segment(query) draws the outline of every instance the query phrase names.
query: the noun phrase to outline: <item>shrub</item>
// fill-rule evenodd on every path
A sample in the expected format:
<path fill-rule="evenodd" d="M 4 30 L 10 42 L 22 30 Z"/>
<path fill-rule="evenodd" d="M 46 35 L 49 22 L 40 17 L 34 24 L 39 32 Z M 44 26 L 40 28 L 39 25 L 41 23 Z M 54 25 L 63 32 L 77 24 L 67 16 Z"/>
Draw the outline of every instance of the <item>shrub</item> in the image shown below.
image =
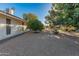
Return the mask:
<path fill-rule="evenodd" d="M 38 30 L 42 31 L 43 27 L 44 28 L 42 23 L 40 22 L 42 21 L 36 20 L 29 20 L 27 24 L 28 28 L 34 31 Z"/>

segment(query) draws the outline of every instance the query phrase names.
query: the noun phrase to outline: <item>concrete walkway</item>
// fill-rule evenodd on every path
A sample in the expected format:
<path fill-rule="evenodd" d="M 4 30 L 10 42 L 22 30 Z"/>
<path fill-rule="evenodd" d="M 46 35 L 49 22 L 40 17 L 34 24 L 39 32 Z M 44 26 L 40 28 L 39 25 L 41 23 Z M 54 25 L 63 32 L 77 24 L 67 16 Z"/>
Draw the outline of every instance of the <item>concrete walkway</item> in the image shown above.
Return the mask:
<path fill-rule="evenodd" d="M 71 39 L 77 39 L 78 41 L 79 38 L 69 36 L 61 34 L 62 35 L 52 35 L 48 33 L 25 33 L 25 34 L 18 36 L 2 43 L 0 43 L 0 55 L 5 55 L 20 56 L 79 56 L 79 44 L 75 44 L 77 43 L 73 40 Z"/>

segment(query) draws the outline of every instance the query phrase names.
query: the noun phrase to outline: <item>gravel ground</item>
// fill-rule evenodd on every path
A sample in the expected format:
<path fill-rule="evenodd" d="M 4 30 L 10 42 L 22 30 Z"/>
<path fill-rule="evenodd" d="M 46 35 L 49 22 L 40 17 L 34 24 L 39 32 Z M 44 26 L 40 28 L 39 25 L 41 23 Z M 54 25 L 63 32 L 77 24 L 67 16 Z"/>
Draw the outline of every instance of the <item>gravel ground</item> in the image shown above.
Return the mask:
<path fill-rule="evenodd" d="M 0 55 L 2 56 L 6 55 L 4 56 L 79 56 L 79 46 L 78 42 L 73 40 L 73 39 L 77 39 L 78 41 L 79 38 L 69 36 L 61 34 L 62 35 L 55 35 L 47 33 L 25 33 L 25 34 L 18 36 L 2 43 L 0 43 Z"/>

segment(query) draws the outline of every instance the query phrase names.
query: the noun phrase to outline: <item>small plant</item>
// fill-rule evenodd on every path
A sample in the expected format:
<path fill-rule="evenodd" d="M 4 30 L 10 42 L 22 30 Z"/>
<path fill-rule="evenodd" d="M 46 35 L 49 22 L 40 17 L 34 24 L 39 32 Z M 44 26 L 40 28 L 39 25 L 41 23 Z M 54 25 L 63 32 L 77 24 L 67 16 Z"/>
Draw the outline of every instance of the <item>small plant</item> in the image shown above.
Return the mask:
<path fill-rule="evenodd" d="M 57 29 L 56 28 L 53 32 L 54 34 L 58 34 L 59 33 Z"/>

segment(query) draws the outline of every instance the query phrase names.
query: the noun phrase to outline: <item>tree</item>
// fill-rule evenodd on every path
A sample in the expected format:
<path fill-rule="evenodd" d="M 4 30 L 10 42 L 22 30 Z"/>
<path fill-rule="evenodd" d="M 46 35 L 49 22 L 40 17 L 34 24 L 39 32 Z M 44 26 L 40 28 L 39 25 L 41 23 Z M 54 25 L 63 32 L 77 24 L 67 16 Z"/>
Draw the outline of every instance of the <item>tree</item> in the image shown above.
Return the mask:
<path fill-rule="evenodd" d="M 65 3 L 66 4 L 63 3 L 61 4 L 52 4 L 51 10 L 49 10 L 49 15 L 48 15 L 45 17 L 47 22 L 49 22 L 49 24 L 52 24 L 52 22 L 54 26 L 59 25 L 60 27 L 60 25 L 64 26 L 68 26 L 66 27 L 71 26 L 78 28 L 79 28 L 79 4 L 78 3 L 74 4 L 76 3 L 69 3 L 71 4 Z"/>
<path fill-rule="evenodd" d="M 37 18 L 37 16 L 35 14 L 29 13 L 28 14 L 24 13 L 23 15 L 23 19 L 27 20 L 25 21 L 32 20 L 36 20 Z"/>
<path fill-rule="evenodd" d="M 41 21 L 39 21 L 36 15 L 31 13 L 27 13 L 29 14 L 23 14 L 23 18 L 26 20 L 27 24 L 27 28 L 33 30 L 33 31 L 40 30 L 40 32 L 43 28 L 43 23 L 42 25 Z"/>
<path fill-rule="evenodd" d="M 40 31 L 44 28 L 42 23 L 40 22 L 42 21 L 36 20 L 29 20 L 27 24 L 28 28 L 34 31 L 39 30 L 40 30 Z"/>

